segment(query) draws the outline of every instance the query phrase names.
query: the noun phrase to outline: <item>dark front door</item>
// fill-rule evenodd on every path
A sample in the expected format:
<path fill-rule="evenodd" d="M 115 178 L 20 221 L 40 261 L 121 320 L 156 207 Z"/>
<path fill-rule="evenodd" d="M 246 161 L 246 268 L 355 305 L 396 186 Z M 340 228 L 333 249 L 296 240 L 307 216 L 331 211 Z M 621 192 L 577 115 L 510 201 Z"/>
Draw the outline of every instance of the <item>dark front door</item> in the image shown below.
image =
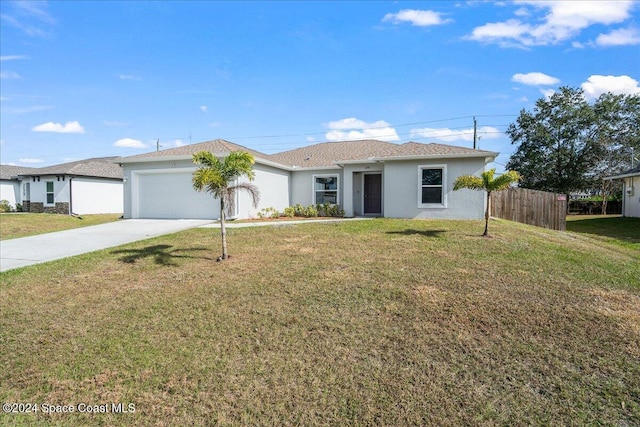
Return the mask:
<path fill-rule="evenodd" d="M 364 214 L 382 214 L 382 174 L 364 174 Z"/>

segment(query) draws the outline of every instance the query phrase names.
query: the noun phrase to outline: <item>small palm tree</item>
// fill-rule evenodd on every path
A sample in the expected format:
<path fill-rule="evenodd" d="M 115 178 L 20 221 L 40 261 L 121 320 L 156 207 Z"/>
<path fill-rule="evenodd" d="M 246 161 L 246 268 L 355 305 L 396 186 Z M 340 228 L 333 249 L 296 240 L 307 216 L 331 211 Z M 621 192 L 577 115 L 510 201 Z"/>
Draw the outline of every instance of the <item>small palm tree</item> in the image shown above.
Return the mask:
<path fill-rule="evenodd" d="M 258 204 L 260 196 L 258 188 L 250 183 L 237 183 L 238 178 L 246 176 L 251 182 L 254 178 L 253 165 L 255 161 L 251 154 L 241 151 L 232 152 L 226 157 L 221 160 L 208 151 L 201 151 L 193 155 L 193 164 L 201 165 L 193 174 L 192 182 L 195 190 L 208 192 L 220 200 L 220 217 L 222 244 L 222 255 L 220 259 L 228 259 L 226 232 L 225 217 L 226 211 L 233 212 L 235 208 L 235 195 L 238 190 L 247 191 L 251 197 L 255 208 Z"/>
<path fill-rule="evenodd" d="M 482 190 L 487 192 L 487 203 L 485 215 L 485 227 L 483 236 L 488 236 L 488 225 L 490 213 L 490 196 L 493 191 L 500 191 L 508 188 L 511 184 L 520 180 L 520 176 L 518 172 L 514 171 L 508 171 L 494 179 L 495 169 L 491 169 L 491 170 L 483 172 L 480 177 L 473 175 L 467 175 L 459 176 L 454 183 L 453 191 L 454 191 L 464 188 L 475 190 Z"/>

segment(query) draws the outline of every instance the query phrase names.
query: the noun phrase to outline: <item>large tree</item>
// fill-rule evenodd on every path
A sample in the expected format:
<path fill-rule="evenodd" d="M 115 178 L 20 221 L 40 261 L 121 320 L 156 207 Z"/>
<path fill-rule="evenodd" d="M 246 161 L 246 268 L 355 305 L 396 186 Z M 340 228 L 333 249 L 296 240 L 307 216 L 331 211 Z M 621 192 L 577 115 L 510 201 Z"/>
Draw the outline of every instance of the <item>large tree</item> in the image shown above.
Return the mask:
<path fill-rule="evenodd" d="M 222 255 L 218 260 L 223 260 L 228 258 L 225 220 L 227 212 L 235 212 L 235 197 L 238 190 L 244 190 L 251 196 L 254 207 L 258 204 L 260 195 L 257 187 L 249 182 L 239 182 L 240 177 L 245 177 L 251 182 L 254 178 L 253 166 L 255 162 L 253 156 L 247 152 L 239 151 L 232 152 L 226 157 L 221 160 L 209 151 L 201 151 L 193 155 L 193 163 L 201 165 L 193 174 L 192 182 L 195 190 L 208 192 L 220 200 L 220 216 L 222 247 Z"/>
<path fill-rule="evenodd" d="M 516 121 L 510 125 L 506 132 L 513 144 L 517 144 L 518 148 L 507 164 L 507 169 L 516 170 L 523 176 L 520 182 L 521 187 L 567 194 L 575 191 L 600 189 L 606 197 L 608 186 L 603 177 L 615 174 L 629 167 L 632 148 L 640 148 L 640 95 L 614 95 L 608 92 L 602 95 L 591 104 L 586 100 L 582 89 L 561 86 L 551 97 L 538 99 L 532 111 L 522 110 Z"/>
<path fill-rule="evenodd" d="M 576 190 L 586 189 L 590 184 L 587 178 L 587 174 L 593 164 L 596 152 L 590 137 L 590 133 L 593 121 L 593 112 L 583 95 L 582 90 L 566 87 L 562 87 L 549 98 L 540 98 L 536 103 L 532 113 L 523 109 L 516 121 L 509 126 L 506 132 L 513 144 L 517 144 L 518 148 L 506 165 L 507 169 L 518 171 L 522 176 L 520 187 L 566 194 Z"/>
<path fill-rule="evenodd" d="M 633 154 L 640 153 L 640 95 L 615 95 L 611 93 L 604 93 L 593 104 L 595 124 L 593 138 L 597 148 L 597 160 L 591 172 L 590 177 L 594 188 L 599 188 L 603 198 L 602 213 L 606 213 L 607 198 L 615 191 L 621 190 L 621 182 L 603 179 L 606 177 L 619 174 L 631 167 Z"/>
<path fill-rule="evenodd" d="M 460 176 L 455 180 L 453 190 L 456 191 L 464 188 L 482 191 L 486 191 L 487 197 L 486 201 L 485 226 L 483 236 L 488 237 L 488 226 L 491 208 L 491 193 L 495 191 L 500 191 L 506 189 L 512 184 L 520 180 L 520 175 L 514 171 L 509 171 L 495 178 L 495 169 L 491 169 L 482 173 L 480 177 L 473 175 L 464 175 Z"/>

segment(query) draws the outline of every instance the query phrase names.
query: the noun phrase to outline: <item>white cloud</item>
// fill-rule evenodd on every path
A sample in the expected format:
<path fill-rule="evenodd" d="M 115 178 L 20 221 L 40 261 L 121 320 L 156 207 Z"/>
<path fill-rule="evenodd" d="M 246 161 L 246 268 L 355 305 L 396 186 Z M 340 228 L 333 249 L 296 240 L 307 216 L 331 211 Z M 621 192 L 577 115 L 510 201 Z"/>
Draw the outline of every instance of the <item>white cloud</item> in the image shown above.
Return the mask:
<path fill-rule="evenodd" d="M 19 161 L 17 162 L 24 164 L 36 164 L 41 163 L 44 161 L 40 159 L 30 158 L 21 158 L 17 160 Z"/>
<path fill-rule="evenodd" d="M 465 129 L 435 128 L 418 128 L 416 129 L 412 129 L 410 133 L 412 138 L 425 138 L 447 142 L 458 141 L 473 141 L 473 128 Z M 504 135 L 496 128 L 489 126 L 482 126 L 477 129 L 477 135 L 485 139 L 499 138 Z"/>
<path fill-rule="evenodd" d="M 634 2 L 630 0 L 618 1 L 547 1 L 527 0 L 518 2 L 520 5 L 529 6 L 526 13 L 521 6 L 515 13 L 518 18 L 509 19 L 503 22 L 488 23 L 475 28 L 467 38 L 473 40 L 488 43 L 496 43 L 503 46 L 514 46 L 527 47 L 539 45 L 551 45 L 560 43 L 578 36 L 581 31 L 593 25 L 611 25 L 625 21 L 630 17 Z"/>
<path fill-rule="evenodd" d="M 394 24 L 398 24 L 406 22 L 410 23 L 414 26 L 419 26 L 423 27 L 446 24 L 452 21 L 448 19 L 443 19 L 441 13 L 428 10 L 422 10 L 406 9 L 400 11 L 397 13 L 389 13 L 384 16 L 382 20 L 384 23 L 389 21 Z"/>
<path fill-rule="evenodd" d="M 117 77 L 121 80 L 127 80 L 140 81 L 141 79 L 142 78 L 133 75 L 125 74 L 118 74 Z"/>
<path fill-rule="evenodd" d="M 547 99 L 548 99 L 555 93 L 555 89 L 540 89 L 541 94 Z"/>
<path fill-rule="evenodd" d="M 187 145 L 186 143 L 179 139 L 177 139 L 172 142 L 173 147 L 179 147 Z"/>
<path fill-rule="evenodd" d="M 514 82 L 521 83 L 527 85 L 535 86 L 542 85 L 553 85 L 557 84 L 561 81 L 554 77 L 538 72 L 531 72 L 526 74 L 518 73 L 513 75 L 511 79 Z"/>
<path fill-rule="evenodd" d="M 631 28 L 621 28 L 613 31 L 607 34 L 600 34 L 597 38 L 595 44 L 601 46 L 616 46 L 631 45 L 640 44 L 640 34 L 637 29 Z"/>
<path fill-rule="evenodd" d="M 208 107 L 206 105 L 202 105 L 199 107 L 201 111 L 206 113 L 207 111 L 208 113 Z"/>
<path fill-rule="evenodd" d="M 324 135 L 330 141 L 358 140 L 365 139 L 376 139 L 386 141 L 394 141 L 400 139 L 395 129 L 391 127 L 388 123 L 382 120 L 370 123 L 354 118 L 347 118 L 336 121 L 332 121 L 324 125 L 331 130 Z"/>
<path fill-rule="evenodd" d="M 32 107 L 14 108 L 4 108 L 2 109 L 2 113 L 20 114 L 36 112 L 48 110 L 54 108 L 51 106 L 30 106 Z"/>
<path fill-rule="evenodd" d="M 12 71 L 3 71 L 1 72 L 0 73 L 0 78 L 3 79 L 18 79 L 22 77 L 17 73 Z"/>
<path fill-rule="evenodd" d="M 22 1 L 15 1 L 13 2 L 3 2 L 7 9 L 0 17 L 4 24 L 18 29 L 30 36 L 45 37 L 49 35 L 48 31 L 43 28 L 53 25 L 57 22 L 45 9 L 48 5 L 46 2 Z"/>
<path fill-rule="evenodd" d="M 585 93 L 585 97 L 589 99 L 594 99 L 604 93 L 609 92 L 619 95 L 622 94 L 627 95 L 640 94 L 640 88 L 637 80 L 625 75 L 617 76 L 591 75 L 581 86 Z"/>
<path fill-rule="evenodd" d="M 72 122 L 68 122 L 65 124 L 49 122 L 33 127 L 31 131 L 38 132 L 42 132 L 65 133 L 71 133 L 82 134 L 86 132 L 77 120 Z"/>
<path fill-rule="evenodd" d="M 23 55 L 7 55 L 5 56 L 0 56 L 0 62 L 8 61 L 13 60 L 17 60 L 28 59 L 28 57 Z"/>
<path fill-rule="evenodd" d="M 142 142 L 142 141 L 130 138 L 123 138 L 114 142 L 113 146 L 116 147 L 137 148 L 145 148 L 148 146 Z"/>

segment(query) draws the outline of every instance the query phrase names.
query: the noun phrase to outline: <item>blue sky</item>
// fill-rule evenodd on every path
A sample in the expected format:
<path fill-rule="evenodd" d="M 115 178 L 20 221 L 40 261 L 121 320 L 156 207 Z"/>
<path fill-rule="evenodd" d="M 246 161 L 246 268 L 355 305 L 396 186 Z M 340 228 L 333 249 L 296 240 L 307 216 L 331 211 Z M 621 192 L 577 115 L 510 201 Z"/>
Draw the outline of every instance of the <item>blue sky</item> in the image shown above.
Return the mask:
<path fill-rule="evenodd" d="M 472 147 L 473 116 L 477 121 L 480 148 L 501 152 L 496 165 L 500 171 L 514 149 L 503 132 L 523 108 L 531 109 L 538 98 L 547 96 L 560 86 L 582 87 L 590 100 L 605 92 L 640 93 L 640 1 L 520 1 L 514 2 L 458 1 L 402 2 L 88 2 L 2 2 L 0 35 L 1 97 L 1 163 L 36 167 L 96 156 L 131 155 L 155 150 L 157 139 L 164 148 L 222 138 L 269 154 L 323 141 L 371 138 L 397 142 L 435 142 Z"/>

